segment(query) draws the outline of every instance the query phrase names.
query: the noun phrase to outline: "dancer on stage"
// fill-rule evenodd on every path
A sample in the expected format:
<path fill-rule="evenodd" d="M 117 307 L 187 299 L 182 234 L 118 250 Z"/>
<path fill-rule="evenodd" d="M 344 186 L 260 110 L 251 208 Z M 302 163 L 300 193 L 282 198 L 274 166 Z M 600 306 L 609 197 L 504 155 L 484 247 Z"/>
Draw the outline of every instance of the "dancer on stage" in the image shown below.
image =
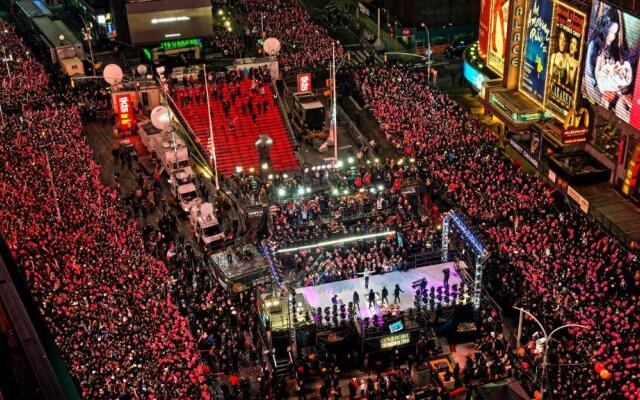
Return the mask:
<path fill-rule="evenodd" d="M 383 288 L 381 294 L 381 305 L 385 303 L 385 301 L 387 305 L 389 304 L 388 299 L 388 291 L 385 285 Z"/>
<path fill-rule="evenodd" d="M 401 292 L 405 292 L 401 289 L 400 290 L 399 284 L 396 284 L 394 290 L 394 304 L 399 303 L 401 302 L 399 296 Z"/>
<path fill-rule="evenodd" d="M 373 290 L 374 289 L 370 289 L 368 297 L 369 306 L 367 307 L 371 308 L 373 304 L 375 307 L 375 294 Z"/>
<path fill-rule="evenodd" d="M 359 301 L 360 301 L 358 292 L 356 291 L 354 291 L 353 294 L 353 303 L 354 307 L 356 307 L 359 311 L 360 309 Z"/>

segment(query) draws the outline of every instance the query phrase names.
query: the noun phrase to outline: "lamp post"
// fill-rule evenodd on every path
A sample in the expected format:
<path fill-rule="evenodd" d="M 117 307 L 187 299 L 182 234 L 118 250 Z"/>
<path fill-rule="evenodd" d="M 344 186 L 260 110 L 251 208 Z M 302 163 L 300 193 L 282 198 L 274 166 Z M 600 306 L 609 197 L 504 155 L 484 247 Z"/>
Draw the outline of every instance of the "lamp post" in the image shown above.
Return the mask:
<path fill-rule="evenodd" d="M 82 30 L 83 36 L 87 43 L 89 48 L 92 67 L 93 75 L 96 76 L 95 65 L 92 48 L 92 42 L 91 31 L 85 20 L 82 15 L 79 15 L 84 25 L 84 27 Z"/>
<path fill-rule="evenodd" d="M 535 316 L 528 311 L 522 308 L 514 306 L 514 309 L 520 311 L 517 338 L 518 346 L 519 348 L 522 331 L 522 325 L 524 314 L 525 314 L 532 318 L 539 326 L 544 336 L 545 342 L 544 340 L 543 357 L 542 372 L 540 380 L 540 400 L 543 400 L 544 396 L 544 383 L 546 374 L 546 370 L 548 362 L 548 356 L 549 342 L 555 333 L 563 329 L 570 328 L 577 328 L 590 329 L 586 326 L 577 324 L 567 324 L 556 328 L 547 335 L 545 328 Z"/>
<path fill-rule="evenodd" d="M 427 61 L 428 69 L 427 80 L 427 84 L 430 86 L 431 63 L 431 56 L 432 52 L 430 39 L 430 35 L 429 30 L 427 25 L 424 22 L 420 24 L 425 29 L 427 36 Z"/>

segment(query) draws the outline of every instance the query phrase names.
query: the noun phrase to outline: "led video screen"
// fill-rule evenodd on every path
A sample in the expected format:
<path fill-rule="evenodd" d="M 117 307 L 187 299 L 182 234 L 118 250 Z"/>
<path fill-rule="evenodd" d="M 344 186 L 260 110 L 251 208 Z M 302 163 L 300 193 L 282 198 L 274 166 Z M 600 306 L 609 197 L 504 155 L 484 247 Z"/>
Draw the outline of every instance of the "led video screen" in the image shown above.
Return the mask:
<path fill-rule="evenodd" d="M 151 44 L 169 40 L 177 40 L 195 38 L 204 38 L 213 36 L 213 21 L 211 3 L 207 0 L 182 0 L 178 2 L 169 0 L 154 0 L 156 1 L 134 2 L 126 4 L 128 22 L 132 44 L 137 45 Z"/>
<path fill-rule="evenodd" d="M 549 48 L 549 58 L 547 66 L 547 77 L 545 99 L 545 108 L 557 117 L 563 119 L 570 110 L 574 108 L 578 90 L 579 73 L 582 56 L 582 51 L 586 19 L 584 14 L 561 2 L 555 2 L 553 8 L 550 43 Z"/>
<path fill-rule="evenodd" d="M 583 94 L 587 98 L 612 112 L 619 118 L 635 127 L 640 129 L 640 105 L 638 105 L 640 89 L 636 79 L 638 70 L 638 60 L 640 49 L 639 37 L 640 31 L 640 19 L 613 7 L 606 3 L 596 0 L 593 4 L 588 35 L 587 53 L 584 65 Z"/>
<path fill-rule="evenodd" d="M 527 94 L 533 99 L 541 105 L 544 101 L 544 94 L 547 71 L 547 65 L 549 50 L 553 4 L 551 0 L 533 0 L 529 2 L 526 14 L 526 18 L 524 48 L 524 56 L 521 73 L 520 90 Z"/>

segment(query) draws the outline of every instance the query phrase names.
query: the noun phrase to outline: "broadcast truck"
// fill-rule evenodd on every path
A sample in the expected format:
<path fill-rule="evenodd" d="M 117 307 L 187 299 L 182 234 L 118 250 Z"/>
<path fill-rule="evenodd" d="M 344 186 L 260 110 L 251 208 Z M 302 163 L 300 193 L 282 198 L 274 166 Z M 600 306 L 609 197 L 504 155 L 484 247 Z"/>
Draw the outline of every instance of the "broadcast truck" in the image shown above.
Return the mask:
<path fill-rule="evenodd" d="M 206 250 L 210 250 L 215 247 L 223 243 L 225 236 L 217 219 L 215 216 L 213 204 L 207 202 L 191 208 L 189 219 L 192 230 L 197 242 L 203 246 Z"/>
<path fill-rule="evenodd" d="M 193 174 L 189 158 L 188 148 L 178 136 L 172 137 L 171 133 L 167 132 L 163 132 L 162 134 L 152 136 L 149 141 L 151 150 L 150 150 L 157 158 L 166 172 L 170 176 L 174 171 L 184 169 L 191 177 Z"/>
<path fill-rule="evenodd" d="M 202 202 L 196 187 L 193 174 L 190 170 L 182 169 L 176 170 L 171 173 L 169 181 L 172 195 L 173 195 L 180 207 L 185 213 L 189 213 L 191 208 L 194 207 L 199 206 Z"/>

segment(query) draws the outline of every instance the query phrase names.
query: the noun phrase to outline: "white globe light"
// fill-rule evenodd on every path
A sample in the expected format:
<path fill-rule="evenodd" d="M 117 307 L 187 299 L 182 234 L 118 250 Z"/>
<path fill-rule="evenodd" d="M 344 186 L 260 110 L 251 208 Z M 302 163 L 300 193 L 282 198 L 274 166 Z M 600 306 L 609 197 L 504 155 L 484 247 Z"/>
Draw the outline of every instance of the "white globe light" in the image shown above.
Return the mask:
<path fill-rule="evenodd" d="M 265 40 L 263 46 L 264 52 L 270 56 L 274 56 L 278 54 L 280 50 L 281 46 L 280 42 L 277 38 L 270 37 Z"/>
<path fill-rule="evenodd" d="M 166 106 L 156 106 L 152 111 L 150 117 L 151 117 L 151 121 L 154 127 L 161 130 L 165 130 L 169 128 L 171 123 L 171 119 L 169 111 Z"/>
<path fill-rule="evenodd" d="M 142 76 L 145 76 L 147 73 L 147 66 L 143 64 L 141 64 L 137 66 L 137 73 Z"/>
<path fill-rule="evenodd" d="M 104 68 L 103 75 L 105 81 L 111 85 L 116 85 L 122 81 L 124 75 L 122 69 L 118 65 L 114 64 L 109 64 Z"/>

